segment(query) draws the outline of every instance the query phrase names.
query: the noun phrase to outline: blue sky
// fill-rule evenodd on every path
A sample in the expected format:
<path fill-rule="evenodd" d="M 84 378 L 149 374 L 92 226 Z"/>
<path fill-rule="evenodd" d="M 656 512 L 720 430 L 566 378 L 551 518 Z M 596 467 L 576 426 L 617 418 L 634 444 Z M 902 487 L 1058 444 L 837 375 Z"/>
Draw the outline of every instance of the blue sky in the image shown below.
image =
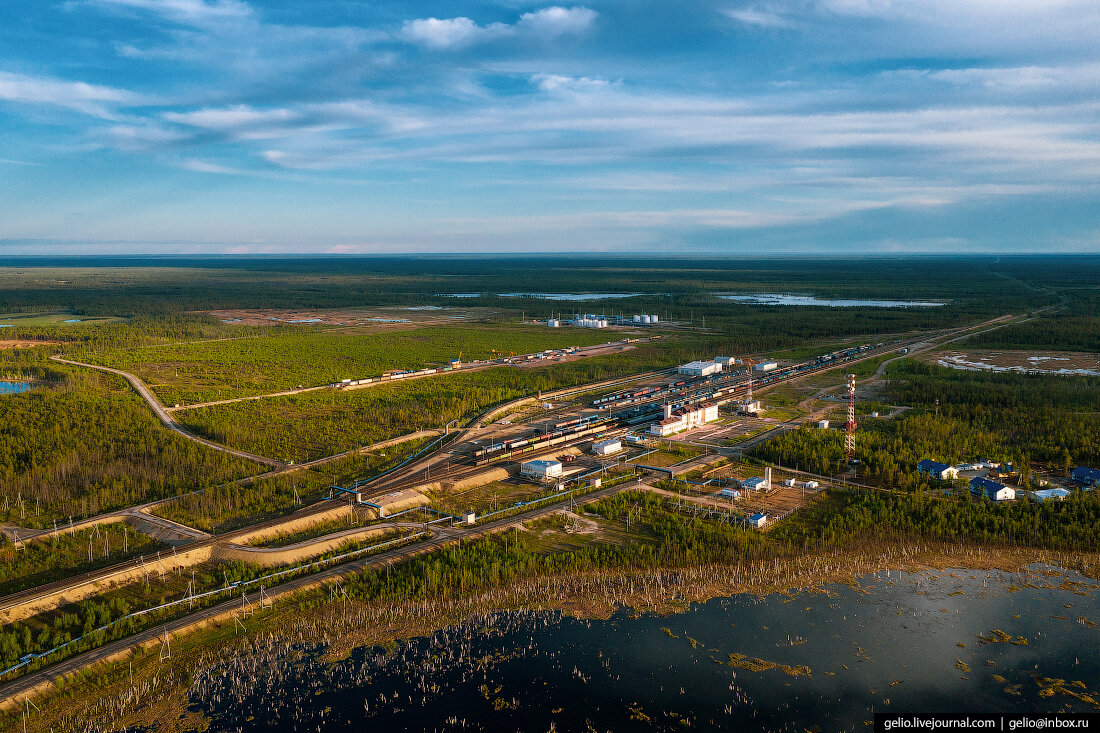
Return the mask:
<path fill-rule="evenodd" d="M 1097 252 L 1100 246 L 1100 5 L 1096 0 L 678 0 L 610 0 L 558 5 L 524 0 L 425 2 L 320 0 L 37 0 L 0 4 L 0 254 L 140 253 L 619 252 L 766 254 Z"/>

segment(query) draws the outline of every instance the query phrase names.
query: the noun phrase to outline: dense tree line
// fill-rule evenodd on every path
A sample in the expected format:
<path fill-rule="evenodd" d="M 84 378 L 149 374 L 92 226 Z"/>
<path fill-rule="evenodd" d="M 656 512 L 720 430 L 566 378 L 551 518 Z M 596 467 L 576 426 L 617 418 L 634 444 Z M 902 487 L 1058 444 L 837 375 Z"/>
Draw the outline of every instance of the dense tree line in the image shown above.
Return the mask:
<path fill-rule="evenodd" d="M 124 382 L 108 375 L 43 367 L 43 375 L 54 381 L 48 385 L 26 393 L 5 395 L 0 401 L 0 518 L 23 526 L 51 526 L 53 520 L 89 516 L 105 511 L 233 480 L 258 471 L 256 465 L 203 446 L 165 429 L 136 394 Z"/>
<path fill-rule="evenodd" d="M 928 487 L 929 482 L 915 474 L 915 464 L 925 457 L 950 464 L 985 459 L 1013 462 L 1026 468 L 1034 460 L 1062 473 L 1078 463 L 1097 464 L 1100 460 L 1100 378 L 988 373 L 954 370 L 905 359 L 888 370 L 887 395 L 891 403 L 912 405 L 917 409 L 891 420 L 867 421 L 858 430 L 855 456 L 863 463 L 865 472 L 891 487 L 909 489 Z M 841 432 L 803 428 L 763 444 L 754 453 L 766 460 L 818 473 L 836 472 L 843 459 Z"/>
<path fill-rule="evenodd" d="M 996 504 L 987 500 L 973 502 L 967 494 L 935 499 L 925 494 L 851 491 L 832 493 L 825 502 L 811 511 L 815 516 L 777 527 L 771 534 L 774 540 L 802 550 L 849 546 L 853 542 L 867 540 L 884 532 L 997 545 L 1032 547 L 1069 551 L 1098 551 L 1100 543 L 1096 530 L 1100 525 L 1100 493 L 1081 492 L 1063 501 L 1040 502 L 1029 500 Z"/>
<path fill-rule="evenodd" d="M 594 544 L 569 552 L 547 552 L 531 533 L 517 532 L 499 533 L 445 548 L 384 570 L 369 570 L 347 583 L 348 595 L 353 598 L 404 601 L 456 596 L 506 584 L 522 578 L 588 572 L 597 570 L 654 567 L 680 567 L 692 564 L 755 556 L 765 551 L 766 543 L 760 534 L 725 524 L 690 517 L 667 511 L 662 497 L 646 492 L 626 492 L 589 504 L 587 510 L 608 519 L 623 520 L 632 515 L 633 526 L 643 538 L 626 544 Z"/>
<path fill-rule="evenodd" d="M 963 371 L 906 360 L 894 365 L 887 373 L 889 399 L 896 404 L 908 404 L 933 412 L 939 399 L 939 414 L 975 431 L 998 434 L 1012 452 L 1065 470 L 1078 463 L 1097 463 L 1100 456 L 1100 378 Z"/>

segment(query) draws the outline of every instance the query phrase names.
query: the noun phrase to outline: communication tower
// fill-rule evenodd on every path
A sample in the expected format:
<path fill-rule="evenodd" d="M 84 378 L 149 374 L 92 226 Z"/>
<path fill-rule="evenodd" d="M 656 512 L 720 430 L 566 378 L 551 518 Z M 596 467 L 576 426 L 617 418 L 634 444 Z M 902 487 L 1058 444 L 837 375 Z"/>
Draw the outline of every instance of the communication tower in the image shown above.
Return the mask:
<path fill-rule="evenodd" d="M 848 405 L 846 429 L 845 442 L 845 455 L 848 462 L 852 461 L 855 445 L 855 431 L 856 427 L 855 414 L 855 386 L 856 374 L 848 374 Z"/>

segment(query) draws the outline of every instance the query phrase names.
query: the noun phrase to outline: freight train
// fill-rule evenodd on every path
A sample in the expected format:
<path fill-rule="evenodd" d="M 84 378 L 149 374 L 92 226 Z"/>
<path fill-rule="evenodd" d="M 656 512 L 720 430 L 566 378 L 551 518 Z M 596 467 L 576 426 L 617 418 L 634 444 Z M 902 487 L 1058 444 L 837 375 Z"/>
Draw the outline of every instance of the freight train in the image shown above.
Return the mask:
<path fill-rule="evenodd" d="M 481 448 L 474 453 L 474 462 L 479 465 L 525 453 L 559 445 L 581 437 L 590 437 L 597 439 L 604 435 L 614 420 L 606 416 L 598 417 L 592 417 L 569 420 L 551 426 L 552 431 L 539 435 L 494 444 Z"/>

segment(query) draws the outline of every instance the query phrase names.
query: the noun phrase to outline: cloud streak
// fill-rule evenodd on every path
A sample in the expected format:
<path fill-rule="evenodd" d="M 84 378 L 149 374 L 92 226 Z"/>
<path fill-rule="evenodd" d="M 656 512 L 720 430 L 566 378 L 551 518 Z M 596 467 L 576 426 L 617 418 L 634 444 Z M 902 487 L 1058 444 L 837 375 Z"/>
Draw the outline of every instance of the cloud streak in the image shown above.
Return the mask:
<path fill-rule="evenodd" d="M 406 21 L 398 34 L 402 40 L 436 50 L 458 49 L 503 38 L 522 37 L 539 40 L 549 40 L 566 35 L 580 34 L 588 30 L 595 22 L 598 13 L 588 8 L 579 6 L 570 8 L 553 6 L 522 14 L 514 24 L 498 22 L 480 25 L 468 17 L 458 17 L 443 19 L 433 17 Z"/>

